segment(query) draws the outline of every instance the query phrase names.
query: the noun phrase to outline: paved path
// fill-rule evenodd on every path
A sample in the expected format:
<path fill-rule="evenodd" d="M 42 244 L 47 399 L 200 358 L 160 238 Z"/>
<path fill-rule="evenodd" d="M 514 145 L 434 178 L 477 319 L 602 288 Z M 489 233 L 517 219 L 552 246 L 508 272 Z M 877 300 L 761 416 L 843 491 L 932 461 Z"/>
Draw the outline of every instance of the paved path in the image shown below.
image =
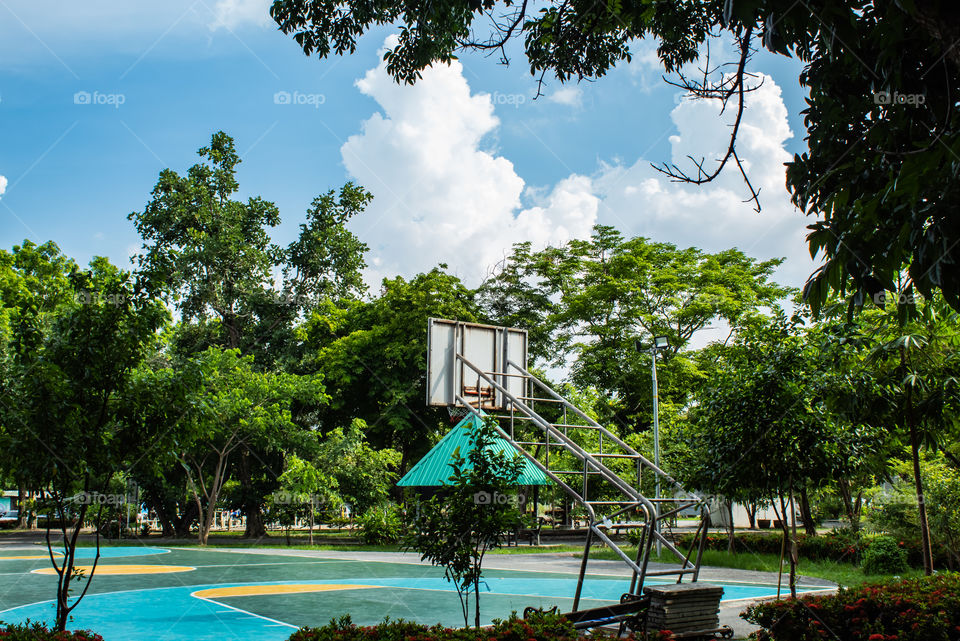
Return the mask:
<path fill-rule="evenodd" d="M 544 571 L 564 573 L 579 573 L 580 559 L 573 553 L 552 554 L 488 554 L 484 560 L 484 568 L 508 570 Z M 263 548 L 218 548 L 223 551 L 306 557 L 335 558 L 362 561 L 402 562 L 429 565 L 428 562 L 421 561 L 417 553 L 409 552 L 319 551 L 267 547 Z M 777 586 L 777 573 L 724 568 L 703 567 L 700 573 L 700 581 L 736 582 Z M 720 616 L 721 625 L 729 625 L 735 632 L 735 638 L 743 638 L 758 628 L 741 619 L 739 615 L 751 601 L 730 601 L 721 605 Z M 623 562 L 610 560 L 591 560 L 588 565 L 588 573 L 621 576 L 630 576 L 630 570 Z M 800 576 L 798 583 L 804 586 L 832 590 L 837 586 L 833 583 L 819 578 Z M 668 568 L 665 564 L 650 563 L 650 569 Z M 784 576 L 784 594 L 788 593 L 786 576 Z"/>

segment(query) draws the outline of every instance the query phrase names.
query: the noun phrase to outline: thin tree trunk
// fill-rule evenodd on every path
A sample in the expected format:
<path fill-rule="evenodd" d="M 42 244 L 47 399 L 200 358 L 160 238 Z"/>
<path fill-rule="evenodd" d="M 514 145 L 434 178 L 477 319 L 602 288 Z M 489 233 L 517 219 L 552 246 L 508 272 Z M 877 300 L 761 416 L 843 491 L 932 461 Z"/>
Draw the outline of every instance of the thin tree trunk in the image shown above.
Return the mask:
<path fill-rule="evenodd" d="M 736 554 L 736 549 L 735 528 L 733 512 L 733 501 L 726 501 L 725 505 L 727 512 L 728 520 L 727 529 L 728 539 L 727 552 L 730 554 Z"/>
<path fill-rule="evenodd" d="M 924 568 L 924 572 L 928 576 L 932 575 L 933 571 L 932 553 L 929 530 L 920 465 L 919 451 L 920 447 L 919 436 L 913 415 L 912 388 L 908 385 L 905 390 L 905 400 L 904 415 L 909 431 L 915 488 L 917 496 L 921 535 L 921 544 Z M 906 356 L 905 349 L 901 348 L 900 353 L 902 370 L 906 371 Z"/>
<path fill-rule="evenodd" d="M 243 511 L 246 517 L 245 531 L 243 537 L 248 538 L 262 538 L 266 536 L 266 531 L 262 516 L 260 504 L 254 497 L 252 475 L 250 465 L 250 450 L 245 444 L 240 452 L 239 479 L 243 501 Z"/>
<path fill-rule="evenodd" d="M 919 455 L 919 438 L 915 426 L 910 422 L 910 435 L 913 470 L 918 506 L 921 534 L 921 541 L 924 569 L 925 574 L 929 576 L 933 574 L 932 552 L 922 480 Z"/>
<path fill-rule="evenodd" d="M 794 501 L 794 492 L 791 484 L 790 495 L 790 520 L 792 524 L 792 534 L 790 554 L 790 591 L 793 598 L 797 596 L 796 586 L 798 558 L 796 512 Z"/>
<path fill-rule="evenodd" d="M 27 491 L 25 485 L 22 483 L 18 483 L 18 518 L 17 529 L 27 529 L 29 526 L 29 516 L 27 512 L 24 508 L 27 500 Z"/>
<path fill-rule="evenodd" d="M 806 487 L 805 487 L 800 490 L 800 510 L 805 532 L 809 536 L 815 536 L 817 533 L 816 526 L 813 521 L 812 512 L 810 506 L 808 494 Z"/>

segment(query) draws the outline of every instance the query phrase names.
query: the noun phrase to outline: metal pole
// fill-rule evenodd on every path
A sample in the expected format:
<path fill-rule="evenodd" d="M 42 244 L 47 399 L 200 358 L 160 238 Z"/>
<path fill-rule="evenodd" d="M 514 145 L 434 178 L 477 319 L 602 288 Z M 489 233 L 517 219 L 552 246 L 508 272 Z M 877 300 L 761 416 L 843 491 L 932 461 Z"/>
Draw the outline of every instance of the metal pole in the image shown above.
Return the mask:
<path fill-rule="evenodd" d="M 659 421 L 658 410 L 658 389 L 656 363 L 657 349 L 655 343 L 651 348 L 651 354 L 652 358 L 651 362 L 652 382 L 653 406 L 654 458 L 654 465 L 660 469 Z M 661 498 L 660 475 L 655 473 L 655 498 L 657 499 L 658 515 L 660 506 L 659 499 Z M 658 558 L 661 553 L 661 541 L 657 536 L 656 541 L 656 547 Z M 659 518 L 656 518 L 654 524 L 655 531 L 659 532 L 660 527 Z"/>

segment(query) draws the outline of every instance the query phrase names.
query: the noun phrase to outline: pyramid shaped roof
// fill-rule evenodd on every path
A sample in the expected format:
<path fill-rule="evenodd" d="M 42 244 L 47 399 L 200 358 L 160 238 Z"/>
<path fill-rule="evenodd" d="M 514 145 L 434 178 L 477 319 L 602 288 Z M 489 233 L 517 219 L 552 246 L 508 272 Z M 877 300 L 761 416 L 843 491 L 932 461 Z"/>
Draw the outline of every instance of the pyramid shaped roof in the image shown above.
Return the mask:
<path fill-rule="evenodd" d="M 467 458 L 474 445 L 471 436 L 471 431 L 481 419 L 478 415 L 471 412 L 455 426 L 415 465 L 396 484 L 402 487 L 433 487 L 452 485 L 450 478 L 453 473 L 452 461 L 454 452 L 459 449 L 461 458 Z M 523 457 L 524 467 L 515 485 L 549 485 L 551 482 L 546 475 L 529 460 Z M 493 442 L 487 447 L 491 450 L 504 453 L 509 457 L 518 455 L 523 456 L 510 442 L 497 436 Z"/>

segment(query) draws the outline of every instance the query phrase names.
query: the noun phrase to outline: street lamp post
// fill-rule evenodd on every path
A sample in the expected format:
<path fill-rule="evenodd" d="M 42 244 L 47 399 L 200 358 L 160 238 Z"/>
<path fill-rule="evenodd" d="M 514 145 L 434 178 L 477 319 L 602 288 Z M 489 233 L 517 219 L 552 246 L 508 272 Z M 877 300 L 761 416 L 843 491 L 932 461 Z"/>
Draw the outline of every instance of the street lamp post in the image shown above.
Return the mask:
<path fill-rule="evenodd" d="M 655 336 L 650 348 L 651 358 L 652 391 L 653 407 L 654 465 L 660 469 L 659 417 L 658 398 L 658 388 L 656 364 L 656 355 L 659 350 L 666 349 L 669 345 L 668 336 Z M 658 516 L 660 511 L 661 486 L 660 481 L 660 473 L 655 473 L 655 491 L 656 505 Z M 657 555 L 659 556 L 662 549 L 660 541 L 657 537 L 656 542 Z M 655 531 L 659 532 L 659 519 L 655 524 Z"/>

